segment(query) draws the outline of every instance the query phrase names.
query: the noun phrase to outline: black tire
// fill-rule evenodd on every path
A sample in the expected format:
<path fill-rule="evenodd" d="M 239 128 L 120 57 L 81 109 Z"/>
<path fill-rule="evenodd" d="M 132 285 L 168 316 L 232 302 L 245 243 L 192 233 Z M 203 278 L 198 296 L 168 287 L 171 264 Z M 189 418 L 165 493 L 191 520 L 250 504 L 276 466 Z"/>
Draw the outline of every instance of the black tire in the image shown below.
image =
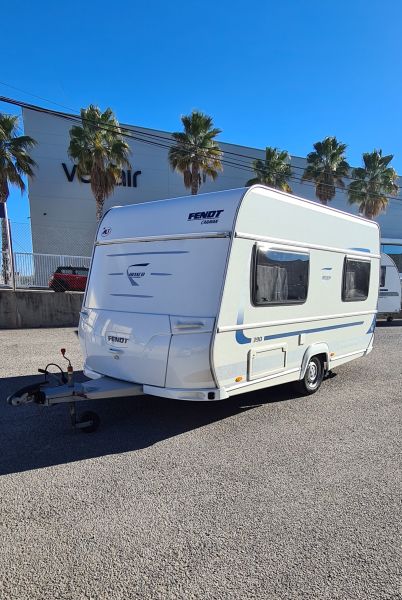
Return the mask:
<path fill-rule="evenodd" d="M 392 322 L 393 320 L 393 316 L 388 316 L 387 318 L 387 322 Z"/>
<path fill-rule="evenodd" d="M 324 369 L 322 361 L 316 356 L 314 356 L 309 359 L 304 377 L 296 383 L 297 390 L 305 395 L 310 395 L 316 392 L 319 388 L 323 380 L 324 376 Z"/>
<path fill-rule="evenodd" d="M 85 433 L 90 433 L 94 432 L 99 428 L 100 420 L 98 414 L 92 411 L 87 411 L 82 414 L 79 422 L 82 423 L 89 421 L 91 423 L 86 426 L 78 428 Z"/>

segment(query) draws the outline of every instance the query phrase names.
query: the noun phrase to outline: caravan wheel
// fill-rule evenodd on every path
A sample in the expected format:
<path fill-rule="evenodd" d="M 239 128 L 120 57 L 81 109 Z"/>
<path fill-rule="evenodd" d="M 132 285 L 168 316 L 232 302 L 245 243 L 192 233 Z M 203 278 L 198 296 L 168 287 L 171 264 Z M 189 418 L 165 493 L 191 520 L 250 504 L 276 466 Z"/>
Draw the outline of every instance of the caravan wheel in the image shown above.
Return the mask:
<path fill-rule="evenodd" d="M 303 379 L 297 382 L 297 387 L 300 392 L 307 395 L 315 393 L 319 388 L 323 380 L 324 372 L 322 361 L 316 355 L 309 360 Z"/>

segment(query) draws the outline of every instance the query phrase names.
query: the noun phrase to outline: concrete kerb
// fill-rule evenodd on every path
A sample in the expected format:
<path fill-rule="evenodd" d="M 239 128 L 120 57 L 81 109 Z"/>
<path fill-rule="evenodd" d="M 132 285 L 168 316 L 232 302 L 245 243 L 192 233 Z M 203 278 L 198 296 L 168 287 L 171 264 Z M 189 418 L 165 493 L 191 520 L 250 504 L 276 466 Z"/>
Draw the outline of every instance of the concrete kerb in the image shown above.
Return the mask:
<path fill-rule="evenodd" d="M 81 309 L 84 294 L 79 292 L 73 292 L 57 293 L 45 290 L 19 290 L 15 291 L 2 289 L 0 292 L 0 329 L 34 328 L 39 327 L 62 327 L 77 326 L 79 321 L 79 313 Z"/>

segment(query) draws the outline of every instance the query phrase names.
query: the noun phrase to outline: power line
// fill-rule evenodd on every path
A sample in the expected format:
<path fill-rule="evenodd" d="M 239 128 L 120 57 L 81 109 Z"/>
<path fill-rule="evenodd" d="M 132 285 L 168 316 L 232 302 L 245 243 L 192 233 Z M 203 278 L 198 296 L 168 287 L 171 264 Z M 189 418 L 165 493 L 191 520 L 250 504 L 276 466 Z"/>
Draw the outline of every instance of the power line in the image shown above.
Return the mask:
<path fill-rule="evenodd" d="M 69 110 L 75 111 L 76 110 L 66 106 L 38 95 L 32 93 L 4 82 L 0 81 L 0 84 L 20 92 L 24 93 L 28 95 L 39 99 L 49 103 L 60 107 Z"/>
<path fill-rule="evenodd" d="M 77 115 L 59 112 L 32 104 L 5 97 L 0 95 L 0 101 L 41 113 L 47 114 L 77 123 L 82 123 L 83 120 L 101 130 L 116 132 L 129 139 L 150 145 L 167 149 L 174 147 L 176 143 L 172 138 L 146 132 L 137 132 L 131 128 L 114 125 L 102 125 L 92 120 L 83 118 Z M 225 165 L 237 169 L 255 173 L 255 170 L 251 164 L 240 163 L 232 159 L 221 158 L 220 162 Z M 286 179 L 315 187 L 315 183 L 293 175 Z M 320 183 L 320 187 L 328 187 L 344 194 L 347 192 L 347 187 L 343 188 L 332 184 Z M 249 158 L 255 161 L 256 157 L 248 157 L 244 155 L 227 151 L 221 149 L 222 154 L 230 154 L 244 158 Z M 156 140 L 139 138 L 138 136 L 146 134 L 152 137 L 162 139 L 166 144 Z M 391 201 L 402 201 L 402 199 L 396 196 L 384 195 L 385 198 Z M 292 169 L 297 168 L 304 170 L 303 167 L 298 167 L 290 165 Z M 368 195 L 377 196 L 376 193 L 367 192 Z M 347 177 L 351 181 L 357 181 L 355 178 Z M 275 176 L 281 173 L 274 172 Z M 129 133 L 122 133 L 125 131 Z"/>

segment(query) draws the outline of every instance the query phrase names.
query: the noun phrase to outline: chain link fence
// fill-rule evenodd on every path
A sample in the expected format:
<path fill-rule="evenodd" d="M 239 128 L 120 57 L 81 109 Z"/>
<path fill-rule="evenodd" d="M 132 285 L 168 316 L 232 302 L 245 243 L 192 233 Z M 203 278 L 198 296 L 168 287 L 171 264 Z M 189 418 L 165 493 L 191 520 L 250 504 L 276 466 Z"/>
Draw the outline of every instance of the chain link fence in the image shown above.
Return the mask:
<path fill-rule="evenodd" d="M 13 252 L 13 262 L 9 253 L 0 252 L 0 287 L 22 289 L 20 288 L 37 289 L 52 289 L 56 291 L 64 291 L 68 290 L 83 291 L 85 284 L 83 280 L 87 275 L 90 265 L 91 258 L 83 256 L 61 255 Z"/>
<path fill-rule="evenodd" d="M 77 255 L 58 253 L 38 253 L 32 251 L 32 240 L 30 223 L 14 223 L 10 224 L 10 236 L 6 235 L 4 227 L 1 237 L 0 262 L 0 287 L 12 289 L 52 289 L 56 291 L 64 291 L 68 290 L 83 291 L 91 260 L 90 256 L 81 254 Z"/>

